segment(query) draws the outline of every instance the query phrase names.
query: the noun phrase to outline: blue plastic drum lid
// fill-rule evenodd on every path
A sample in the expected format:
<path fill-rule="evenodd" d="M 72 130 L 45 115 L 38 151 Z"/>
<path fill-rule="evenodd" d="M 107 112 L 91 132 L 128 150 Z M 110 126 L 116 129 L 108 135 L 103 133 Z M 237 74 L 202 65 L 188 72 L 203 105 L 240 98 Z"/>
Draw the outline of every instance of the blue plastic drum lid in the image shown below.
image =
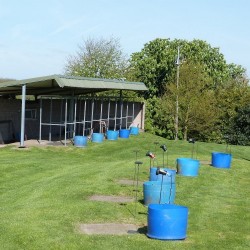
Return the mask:
<path fill-rule="evenodd" d="M 117 140 L 118 138 L 118 134 L 119 132 L 118 131 L 108 130 L 106 134 L 108 140 Z"/>
<path fill-rule="evenodd" d="M 175 183 L 176 179 L 176 170 L 173 170 L 168 168 L 164 168 L 162 169 L 168 173 L 167 175 L 158 175 L 156 174 L 157 168 L 158 167 L 151 167 L 150 170 L 150 175 L 149 180 L 152 181 L 162 181 L 162 178 L 164 183 L 166 182 L 169 183 Z"/>
<path fill-rule="evenodd" d="M 104 135 L 101 133 L 93 133 L 92 136 L 92 142 L 96 142 L 99 143 L 103 142 L 104 138 Z"/>
<path fill-rule="evenodd" d="M 126 129 L 120 129 L 119 132 L 119 137 L 122 138 L 129 138 L 130 132 L 130 130 Z"/>
<path fill-rule="evenodd" d="M 232 156 L 231 154 L 218 152 L 213 152 L 212 155 L 212 166 L 219 168 L 230 168 L 231 164 Z"/>
<path fill-rule="evenodd" d="M 177 169 L 179 174 L 185 176 L 197 176 L 198 174 L 200 163 L 199 161 L 191 158 L 178 158 L 177 161 Z"/>
<path fill-rule="evenodd" d="M 131 126 L 130 129 L 130 134 L 133 135 L 138 135 L 139 133 L 139 128 L 137 127 Z"/>
<path fill-rule="evenodd" d="M 148 219 L 147 236 L 151 238 L 163 240 L 178 240 L 185 239 L 187 234 L 188 216 L 188 208 L 184 206 L 177 205 L 171 204 L 150 204 L 148 207 Z"/>
<path fill-rule="evenodd" d="M 88 138 L 85 136 L 75 136 L 74 139 L 74 145 L 77 147 L 82 147 L 87 146 L 87 144 Z"/>
<path fill-rule="evenodd" d="M 174 203 L 176 192 L 176 185 L 175 183 L 169 184 L 171 183 L 161 183 L 161 181 L 146 181 L 148 182 L 144 182 L 143 187 L 144 205 L 155 204 L 170 204 Z"/>

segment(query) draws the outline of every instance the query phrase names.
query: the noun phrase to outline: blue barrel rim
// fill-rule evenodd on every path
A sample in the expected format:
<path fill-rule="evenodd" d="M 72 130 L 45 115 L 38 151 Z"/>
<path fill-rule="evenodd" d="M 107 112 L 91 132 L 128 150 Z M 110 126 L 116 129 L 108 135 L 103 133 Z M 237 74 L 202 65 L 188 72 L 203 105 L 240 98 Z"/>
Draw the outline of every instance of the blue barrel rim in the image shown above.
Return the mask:
<path fill-rule="evenodd" d="M 188 209 L 188 207 L 183 205 L 175 204 L 151 204 L 147 207 L 150 209 L 158 210 L 159 208 L 159 210 L 170 209 L 176 208 L 177 209 L 184 209 L 182 208 Z"/>
<path fill-rule="evenodd" d="M 199 162 L 199 160 L 198 159 L 188 158 L 182 157 L 180 157 L 175 160 L 177 161 L 178 160 L 182 160 L 186 161 L 186 160 L 190 161 Z"/>
<path fill-rule="evenodd" d="M 212 152 L 212 154 L 217 154 L 226 155 L 230 155 L 231 156 L 233 154 L 229 153 L 222 152 L 218 152 L 214 151 L 216 152 Z"/>

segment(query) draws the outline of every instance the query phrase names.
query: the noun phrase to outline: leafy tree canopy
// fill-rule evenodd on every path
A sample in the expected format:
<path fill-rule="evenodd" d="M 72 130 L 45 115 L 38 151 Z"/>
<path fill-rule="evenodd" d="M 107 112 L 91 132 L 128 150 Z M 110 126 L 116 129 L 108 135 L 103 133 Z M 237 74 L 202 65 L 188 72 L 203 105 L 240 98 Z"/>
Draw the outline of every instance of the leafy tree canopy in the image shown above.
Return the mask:
<path fill-rule="evenodd" d="M 157 38 L 144 45 L 144 48 L 139 52 L 133 53 L 130 60 L 131 64 L 130 69 L 133 73 L 131 74 L 136 80 L 143 81 L 149 89 L 149 91 L 145 97 L 150 98 L 153 96 L 162 96 L 164 93 L 164 88 L 165 84 L 171 82 L 171 80 L 175 78 L 176 70 L 177 48 L 180 47 L 180 52 L 181 56 L 180 61 L 182 62 L 195 63 L 201 65 L 206 73 L 212 78 L 211 87 L 216 87 L 222 84 L 225 79 L 232 77 L 236 78 L 243 77 L 246 71 L 240 66 L 232 64 L 227 64 L 224 58 L 223 54 L 221 54 L 218 48 L 214 48 L 204 41 L 195 39 L 196 40 L 191 41 L 175 39 L 175 40 Z"/>
<path fill-rule="evenodd" d="M 244 107 L 239 109 L 237 112 L 237 113 L 233 119 L 232 118 L 232 123 L 231 127 L 229 131 L 229 142 L 233 144 L 246 145 L 250 146 L 250 106 L 249 104 Z"/>
<path fill-rule="evenodd" d="M 84 41 L 82 45 L 79 45 L 78 53 L 69 57 L 67 63 L 65 67 L 65 73 L 68 75 L 78 76 L 99 78 L 116 79 L 120 79 L 125 77 L 126 70 L 128 65 L 128 61 L 123 53 L 118 39 L 112 37 L 109 39 L 100 38 L 98 39 L 94 39 L 90 38 Z"/>
<path fill-rule="evenodd" d="M 212 80 L 211 78 L 201 65 L 192 63 L 184 63 L 180 70 L 181 77 L 179 83 L 179 87 L 174 83 L 166 84 L 166 91 L 162 99 L 162 111 L 166 116 L 171 117 L 172 123 L 174 123 L 176 114 L 176 99 L 178 95 L 179 107 L 179 121 L 180 133 L 179 137 L 186 140 L 189 137 L 201 138 L 203 139 L 211 132 L 212 128 L 218 117 L 218 111 L 216 105 L 216 99 L 213 91 L 208 88 Z"/>

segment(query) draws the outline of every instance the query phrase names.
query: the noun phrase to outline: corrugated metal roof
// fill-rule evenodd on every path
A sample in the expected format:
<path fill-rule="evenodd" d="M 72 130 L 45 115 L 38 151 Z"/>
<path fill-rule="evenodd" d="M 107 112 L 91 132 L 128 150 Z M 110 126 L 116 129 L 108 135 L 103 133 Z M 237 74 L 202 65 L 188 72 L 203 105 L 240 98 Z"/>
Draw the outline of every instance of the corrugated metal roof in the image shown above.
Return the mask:
<path fill-rule="evenodd" d="M 70 76 L 56 75 L 47 76 L 27 79 L 21 80 L 11 81 L 0 83 L 0 95 L 15 94 L 21 94 L 21 86 L 25 84 L 26 86 L 26 91 L 28 95 L 35 95 L 58 94 L 63 95 L 72 94 L 73 90 L 75 95 L 81 94 L 85 94 L 94 92 L 98 92 L 108 90 L 125 90 L 144 91 L 148 90 L 144 83 L 140 82 L 128 82 L 120 80 L 115 80 L 96 78 L 76 77 Z"/>

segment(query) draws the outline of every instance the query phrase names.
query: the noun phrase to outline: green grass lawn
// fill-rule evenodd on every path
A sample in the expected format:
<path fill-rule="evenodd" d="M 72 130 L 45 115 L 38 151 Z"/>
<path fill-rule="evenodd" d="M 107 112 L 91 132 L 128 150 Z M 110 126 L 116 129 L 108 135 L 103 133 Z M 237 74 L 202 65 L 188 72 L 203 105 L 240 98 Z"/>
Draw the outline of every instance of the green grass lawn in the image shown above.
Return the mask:
<path fill-rule="evenodd" d="M 143 132 L 143 134 L 116 141 L 105 141 L 100 144 L 90 142 L 86 148 L 66 147 L 35 147 L 24 149 L 8 146 L 0 149 L 0 249 L 127 249 L 250 249 L 249 186 L 250 147 L 235 146 L 231 147 L 233 158 L 231 169 L 220 169 L 211 167 L 207 164 L 201 165 L 198 177 L 176 176 L 176 196 L 175 203 L 189 207 L 187 238 L 181 241 L 163 241 L 150 239 L 143 233 L 120 236 L 88 235 L 81 234 L 78 229 L 80 223 L 130 223 L 138 225 L 142 228 L 142 232 L 146 232 L 147 220 L 147 208 L 140 202 L 136 203 L 137 213 L 134 217 L 134 203 L 123 204 L 88 200 L 89 196 L 96 194 L 128 196 L 134 197 L 133 187 L 117 183 L 121 179 L 133 179 L 134 173 L 135 150 L 138 149 L 138 160 L 144 161 L 140 171 L 139 180 L 144 181 L 148 180 L 150 160 L 145 155 L 148 150 L 155 151 L 157 158 L 157 164 L 162 165 L 162 150 L 153 142 L 165 143 L 168 147 L 168 161 L 170 168 L 175 169 L 177 157 L 191 157 L 192 144 L 182 141 L 169 141 Z M 226 145 L 212 144 L 197 142 L 197 159 L 210 162 L 212 151 L 222 152 L 226 150 Z M 140 187 L 139 199 L 143 199 L 142 187 Z M 165 154 L 165 164 L 167 159 Z"/>

